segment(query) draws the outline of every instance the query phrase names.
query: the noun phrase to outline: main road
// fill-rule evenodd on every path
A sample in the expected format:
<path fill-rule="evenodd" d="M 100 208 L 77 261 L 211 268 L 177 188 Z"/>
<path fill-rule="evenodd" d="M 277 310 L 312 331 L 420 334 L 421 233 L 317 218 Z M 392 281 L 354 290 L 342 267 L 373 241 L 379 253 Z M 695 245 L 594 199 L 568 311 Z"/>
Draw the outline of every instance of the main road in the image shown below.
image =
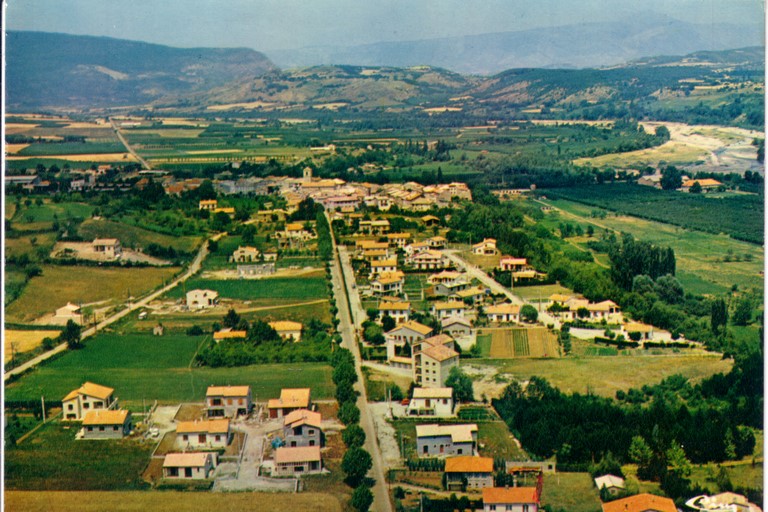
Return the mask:
<path fill-rule="evenodd" d="M 202 262 L 208 253 L 208 240 L 217 241 L 227 233 L 220 233 L 204 241 L 195 257 L 185 271 L 165 286 L 150 293 L 137 301 L 127 303 L 126 307 L 93 326 L 81 331 L 81 340 L 93 335 L 99 330 L 119 320 L 137 309 L 144 307 L 182 282 L 188 279 L 200 270 Z M 7 380 L 13 376 L 20 374 L 59 353 L 67 350 L 67 343 L 62 343 L 51 350 L 36 357 L 11 370 L 6 371 L 3 380 Z"/>
<path fill-rule="evenodd" d="M 116 135 L 120 141 L 124 146 L 129 153 L 140 163 L 145 170 L 151 170 L 151 168 L 147 161 L 143 158 L 133 149 L 125 138 L 117 125 L 113 119 L 109 118 L 110 123 Z"/>
<path fill-rule="evenodd" d="M 362 371 L 362 362 L 356 339 L 356 322 L 361 323 L 364 318 L 359 315 L 362 311 L 358 294 L 354 288 L 354 275 L 346 257 L 344 266 L 340 258 L 340 253 L 347 254 L 344 248 L 337 248 L 334 235 L 331 231 L 335 257 L 331 269 L 331 274 L 333 286 L 339 312 L 339 331 L 342 337 L 342 347 L 349 349 L 354 354 L 357 377 L 356 390 L 360 393 L 356 404 L 360 410 L 360 424 L 366 435 L 366 439 L 364 447 L 371 455 L 373 464 L 371 474 L 375 481 L 373 492 L 374 499 L 372 510 L 379 512 L 393 512 L 384 473 L 384 468 L 375 428 L 368 404 Z"/>

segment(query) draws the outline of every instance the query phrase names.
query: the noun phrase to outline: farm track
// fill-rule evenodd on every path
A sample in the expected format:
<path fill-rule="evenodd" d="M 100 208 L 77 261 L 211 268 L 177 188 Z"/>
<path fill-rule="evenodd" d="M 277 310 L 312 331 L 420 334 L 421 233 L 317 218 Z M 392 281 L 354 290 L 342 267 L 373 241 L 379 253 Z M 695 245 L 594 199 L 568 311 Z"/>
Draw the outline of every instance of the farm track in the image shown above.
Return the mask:
<path fill-rule="evenodd" d="M 113 119 L 110 117 L 110 123 L 116 135 L 127 151 L 137 159 L 142 165 L 145 170 L 152 170 L 148 162 L 135 151 L 128 142 L 125 138 Z"/>

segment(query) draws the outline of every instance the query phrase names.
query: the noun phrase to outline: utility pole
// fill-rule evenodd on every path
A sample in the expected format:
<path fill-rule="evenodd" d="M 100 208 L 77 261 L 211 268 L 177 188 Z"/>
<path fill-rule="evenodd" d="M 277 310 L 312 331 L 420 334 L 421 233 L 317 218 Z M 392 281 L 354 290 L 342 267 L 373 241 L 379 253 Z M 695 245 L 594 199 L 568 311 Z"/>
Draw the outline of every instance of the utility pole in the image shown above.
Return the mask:
<path fill-rule="evenodd" d="M 44 396 L 41 395 L 42 414 L 42 419 L 44 424 L 46 421 L 45 405 Z"/>

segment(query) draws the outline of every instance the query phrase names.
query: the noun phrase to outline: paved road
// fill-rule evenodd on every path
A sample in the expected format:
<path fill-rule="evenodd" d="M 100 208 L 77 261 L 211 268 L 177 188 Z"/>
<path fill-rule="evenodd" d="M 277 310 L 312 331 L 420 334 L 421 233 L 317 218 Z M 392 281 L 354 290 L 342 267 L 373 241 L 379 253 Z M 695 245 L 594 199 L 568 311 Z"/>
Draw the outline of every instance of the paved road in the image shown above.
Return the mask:
<path fill-rule="evenodd" d="M 443 253 L 459 268 L 463 268 L 471 278 L 477 279 L 489 288 L 496 294 L 503 294 L 514 304 L 523 305 L 528 303 L 516 295 L 510 290 L 500 284 L 492 278 L 484 271 L 477 267 L 469 263 L 458 255 L 455 250 L 447 250 Z M 545 325 L 551 324 L 556 328 L 560 328 L 560 322 L 555 318 L 545 311 L 541 310 L 538 315 L 538 320 Z M 537 304 L 531 304 L 536 308 Z"/>
<path fill-rule="evenodd" d="M 354 275 L 343 271 L 338 256 L 333 262 L 331 269 L 332 279 L 335 295 L 339 309 L 340 324 L 339 329 L 342 336 L 342 346 L 350 350 L 355 358 L 358 381 L 355 388 L 360 394 L 357 403 L 361 413 L 360 424 L 366 434 L 365 449 L 371 454 L 373 465 L 370 475 L 376 480 L 373 489 L 374 501 L 371 509 L 380 512 L 393 512 L 390 500 L 384 473 L 384 467 L 372 416 L 368 406 L 367 399 L 361 367 L 361 358 L 355 338 L 355 320 L 362 322 L 364 318 L 352 318 L 349 310 L 350 298 L 358 297 L 356 291 L 350 287 L 354 282 Z"/>
<path fill-rule="evenodd" d="M 137 159 L 145 170 L 151 170 L 151 168 L 147 161 L 140 156 L 130 145 L 124 137 L 119 128 L 116 124 L 114 120 L 110 118 L 109 120 L 112 127 L 119 140 L 123 144 L 127 151 Z"/>
<path fill-rule="evenodd" d="M 180 283 L 188 279 L 200 270 L 202 262 L 208 253 L 208 241 L 204 241 L 194 259 L 187 268 L 187 270 L 168 284 L 135 302 L 130 302 L 126 304 L 126 308 L 116 313 L 100 322 L 95 326 L 83 330 L 81 334 L 81 339 L 85 339 L 95 334 L 100 330 L 106 327 L 129 314 L 137 309 L 144 307 L 152 301 L 169 291 Z M 27 370 L 52 357 L 56 354 L 67 350 L 67 343 L 62 343 L 53 349 L 40 355 L 13 369 L 7 371 L 4 375 L 4 380 L 8 380 L 12 376 L 20 374 Z M 218 240 L 227 233 L 221 233 L 212 237 L 210 240 Z"/>
<path fill-rule="evenodd" d="M 352 312 L 354 326 L 358 329 L 362 328 L 362 324 L 367 318 L 367 314 L 365 309 L 363 308 L 360 296 L 355 287 L 348 291 L 349 302 Z M 338 246 L 338 252 L 339 258 L 346 281 L 350 287 L 355 283 L 354 274 L 349 253 L 346 247 Z"/>

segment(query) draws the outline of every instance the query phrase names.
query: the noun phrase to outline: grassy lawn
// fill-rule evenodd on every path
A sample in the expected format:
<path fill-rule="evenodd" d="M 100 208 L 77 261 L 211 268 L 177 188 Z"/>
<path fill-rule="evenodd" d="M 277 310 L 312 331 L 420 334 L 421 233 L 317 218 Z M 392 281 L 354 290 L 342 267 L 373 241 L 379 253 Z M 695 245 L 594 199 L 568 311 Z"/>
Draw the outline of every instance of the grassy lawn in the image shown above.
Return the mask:
<path fill-rule="evenodd" d="M 620 232 L 627 232 L 642 240 L 671 247 L 675 252 L 677 263 L 677 275 L 686 290 L 695 293 L 723 293 L 729 290 L 734 283 L 741 288 L 762 288 L 762 279 L 758 273 L 763 269 L 764 259 L 762 250 L 759 246 L 735 240 L 723 234 L 718 235 L 688 230 L 672 225 L 626 216 L 617 216 L 609 212 L 605 219 L 590 219 L 590 213 L 598 208 L 565 200 L 550 200 L 548 202 L 565 211 L 567 215 L 562 215 L 563 220 L 572 220 L 568 213 L 592 222 L 596 228 L 605 227 Z M 730 255 L 731 262 L 724 262 L 725 258 Z M 737 255 L 741 261 L 735 261 Z"/>
<path fill-rule="evenodd" d="M 541 501 L 542 505 L 551 505 L 555 510 L 562 509 L 572 512 L 596 512 L 602 509 L 598 491 L 594 486 L 591 476 L 587 473 L 560 473 L 544 476 L 543 489 Z"/>
<path fill-rule="evenodd" d="M 167 491 L 143 492 L 139 491 L 123 492 L 31 492 L 5 491 L 6 509 L 29 512 L 48 512 L 52 510 L 51 505 L 55 503 L 55 510 L 59 512 L 100 512 L 107 510 L 114 512 L 139 512 L 149 510 L 161 512 L 180 512 L 220 510 L 226 512 L 259 512 L 265 510 L 300 510 L 309 509 L 326 512 L 340 512 L 344 509 L 338 499 L 331 495 L 317 492 L 287 493 L 253 493 L 249 492 L 227 493 L 225 501 L 220 494 L 210 493 Z"/>
<path fill-rule="evenodd" d="M 485 421 L 481 422 L 477 422 L 478 428 L 478 435 L 479 451 L 482 456 L 493 457 L 503 457 L 508 460 L 527 460 L 527 455 L 523 449 L 519 447 L 515 442 L 514 436 L 510 433 L 506 424 L 502 421 Z"/>
<path fill-rule="evenodd" d="M 168 294 L 171 298 L 181 298 L 185 293 L 184 289 L 189 290 L 198 289 L 209 289 L 217 291 L 221 297 L 242 300 L 270 299 L 273 303 L 286 302 L 300 302 L 327 298 L 327 281 L 320 269 L 317 275 L 307 275 L 299 277 L 273 278 L 250 280 L 223 280 L 191 279 L 187 281 L 185 287 L 177 287 Z"/>
<path fill-rule="evenodd" d="M 136 440 L 123 440 L 75 441 L 76 427 L 65 428 L 61 423 L 54 421 L 37 431 L 21 444 L 5 452 L 6 475 L 5 484 L 7 489 L 36 490 L 98 490 L 141 489 L 147 486 L 139 477 L 149 459 L 154 444 L 146 444 Z"/>
<path fill-rule="evenodd" d="M 63 202 L 59 203 L 45 202 L 41 205 L 22 206 L 17 209 L 13 218 L 14 222 L 21 222 L 34 223 L 47 222 L 51 223 L 57 219 L 64 221 L 68 219 L 85 219 L 91 216 L 94 208 L 92 205 L 74 202 Z"/>
<path fill-rule="evenodd" d="M 515 380 L 524 381 L 533 376 L 544 377 L 554 386 L 566 393 L 576 392 L 581 393 L 589 392 L 606 397 L 614 397 L 616 391 L 631 388 L 639 388 L 645 384 L 654 384 L 673 374 L 682 374 L 694 383 L 717 373 L 729 373 L 733 363 L 729 360 L 722 360 L 718 355 L 637 355 L 633 356 L 601 357 L 571 357 L 552 359 L 473 360 L 473 365 L 479 366 L 484 364 L 498 368 L 499 373 Z"/>
<path fill-rule="evenodd" d="M 754 465 L 749 462 L 736 465 L 724 464 L 725 468 L 732 483 L 736 487 L 763 488 L 763 470 L 762 463 L 759 462 Z M 720 470 L 719 464 L 707 464 L 705 465 L 694 466 L 693 471 L 690 477 L 691 481 L 709 489 L 711 493 L 723 492 L 715 482 L 715 478 Z"/>
<path fill-rule="evenodd" d="M 411 381 L 408 377 L 396 376 L 378 371 L 369 367 L 362 367 L 365 382 L 366 394 L 369 402 L 376 402 L 386 400 L 386 395 L 388 387 L 393 384 L 397 385 L 402 391 L 404 396 L 407 396 L 407 391 Z"/>
<path fill-rule="evenodd" d="M 133 248 L 144 248 L 153 243 L 166 247 L 170 246 L 179 251 L 190 252 L 195 251 L 203 238 L 194 236 L 174 236 L 156 232 L 119 222 L 102 219 L 88 219 L 78 227 L 78 234 L 86 240 L 91 240 L 95 238 L 118 238 L 123 246 Z"/>
<path fill-rule="evenodd" d="M 170 403 L 203 400 L 207 386 L 214 384 L 234 384 L 251 385 L 255 400 L 261 401 L 278 396 L 281 387 L 311 387 L 314 398 L 329 398 L 333 396 L 333 386 L 330 379 L 331 367 L 318 363 L 303 363 L 260 365 L 229 368 L 190 367 L 193 355 L 204 338 L 181 335 L 167 335 L 159 338 L 148 335 L 128 335 L 102 334 L 90 340 L 83 349 L 71 352 L 37 369 L 6 386 L 6 400 L 38 399 L 42 394 L 52 400 L 58 400 L 87 380 L 115 388 L 117 397 L 127 406 L 140 406 L 143 400 Z"/>
<path fill-rule="evenodd" d="M 7 321 L 23 323 L 53 312 L 68 302 L 85 304 L 99 301 L 120 300 L 125 299 L 130 295 L 136 297 L 157 287 L 170 280 L 180 270 L 175 267 L 153 268 L 81 267 L 42 265 L 42 275 L 31 279 L 20 297 L 6 308 Z"/>

